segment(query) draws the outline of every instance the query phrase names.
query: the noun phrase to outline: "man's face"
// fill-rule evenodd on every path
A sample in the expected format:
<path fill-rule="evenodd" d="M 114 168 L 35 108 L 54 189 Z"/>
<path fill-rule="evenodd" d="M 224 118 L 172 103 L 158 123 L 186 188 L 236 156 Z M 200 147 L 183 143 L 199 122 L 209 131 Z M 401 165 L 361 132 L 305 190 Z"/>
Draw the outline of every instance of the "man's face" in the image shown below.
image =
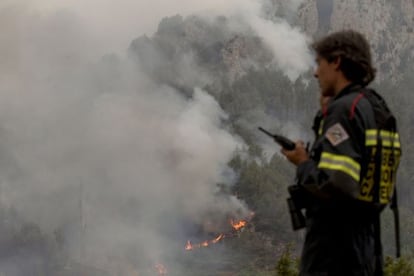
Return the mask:
<path fill-rule="evenodd" d="M 338 68 L 339 66 L 338 61 L 329 62 L 324 58 L 318 55 L 316 58 L 316 64 L 317 66 L 314 73 L 315 79 L 317 77 L 322 96 L 326 97 L 330 97 L 335 95 L 335 86 L 338 79 Z"/>

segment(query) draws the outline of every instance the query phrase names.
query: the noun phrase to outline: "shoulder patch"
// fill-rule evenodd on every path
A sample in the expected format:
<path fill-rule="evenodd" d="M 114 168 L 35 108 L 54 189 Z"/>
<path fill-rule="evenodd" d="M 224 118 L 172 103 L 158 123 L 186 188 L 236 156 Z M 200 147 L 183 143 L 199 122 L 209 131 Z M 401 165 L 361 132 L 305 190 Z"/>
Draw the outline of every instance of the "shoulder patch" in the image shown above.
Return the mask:
<path fill-rule="evenodd" d="M 349 138 L 349 136 L 345 130 L 340 123 L 336 123 L 328 129 L 325 135 L 325 136 L 330 142 L 333 146 L 336 146 Z"/>

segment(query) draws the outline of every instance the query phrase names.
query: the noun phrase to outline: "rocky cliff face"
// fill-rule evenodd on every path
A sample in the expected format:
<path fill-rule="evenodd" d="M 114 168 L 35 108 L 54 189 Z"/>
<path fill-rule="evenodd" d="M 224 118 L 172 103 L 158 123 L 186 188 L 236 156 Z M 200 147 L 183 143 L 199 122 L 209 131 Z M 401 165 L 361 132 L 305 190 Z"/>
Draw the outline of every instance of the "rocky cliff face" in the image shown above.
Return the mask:
<path fill-rule="evenodd" d="M 145 71 L 149 72 L 159 80 L 181 88 L 194 85 L 203 86 L 213 80 L 223 79 L 230 83 L 244 76 L 252 68 L 267 68 L 272 57 L 263 44 L 261 39 L 251 33 L 241 33 L 235 32 L 230 27 L 229 19 L 221 16 L 209 22 L 195 16 L 184 18 L 180 16 L 173 16 L 162 20 L 157 31 L 152 38 L 142 37 L 135 40 L 131 45 L 130 50 L 138 57 Z M 285 18 L 292 24 L 300 26 L 307 35 L 313 38 L 317 38 L 330 32 L 352 28 L 365 34 L 372 46 L 375 66 L 378 70 L 377 80 L 390 79 L 394 81 L 401 79 L 403 73 L 414 62 L 414 0 L 311 0 L 303 1 L 297 12 L 284 12 L 288 9 L 277 1 L 272 0 L 269 7 L 264 7 L 268 17 L 274 17 L 277 22 L 281 17 Z M 176 70 L 185 67 L 190 70 Z M 190 65 L 196 65 L 196 70 Z"/>
<path fill-rule="evenodd" d="M 379 71 L 378 77 L 382 79 L 390 77 L 397 81 L 399 77 L 398 71 L 410 64 L 414 57 L 414 34 L 413 30 L 414 18 L 414 0 L 395 0 L 391 1 L 383 0 L 309 0 L 301 6 L 299 12 L 298 23 L 309 36 L 317 37 L 328 32 L 351 28 L 360 31 L 366 35 L 372 46 L 375 63 Z"/>

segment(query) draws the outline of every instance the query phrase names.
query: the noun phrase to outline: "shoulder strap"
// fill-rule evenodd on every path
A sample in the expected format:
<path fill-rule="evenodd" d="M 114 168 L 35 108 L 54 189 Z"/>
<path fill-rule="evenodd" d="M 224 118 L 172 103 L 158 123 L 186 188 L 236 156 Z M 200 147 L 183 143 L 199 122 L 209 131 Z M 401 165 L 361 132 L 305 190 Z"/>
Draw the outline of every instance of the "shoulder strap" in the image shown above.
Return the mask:
<path fill-rule="evenodd" d="M 353 119 L 355 115 L 356 106 L 360 100 L 364 97 L 369 101 L 373 109 L 378 128 L 390 130 L 397 131 L 396 121 L 394 116 L 390 110 L 384 99 L 375 91 L 371 89 L 363 88 L 354 99 L 351 106 L 349 114 L 349 119 Z"/>
<path fill-rule="evenodd" d="M 364 97 L 364 93 L 362 92 L 360 92 L 355 98 L 352 103 L 351 109 L 350 110 L 349 119 L 353 119 L 355 114 L 355 110 L 357 103 L 362 99 L 360 98 Z"/>

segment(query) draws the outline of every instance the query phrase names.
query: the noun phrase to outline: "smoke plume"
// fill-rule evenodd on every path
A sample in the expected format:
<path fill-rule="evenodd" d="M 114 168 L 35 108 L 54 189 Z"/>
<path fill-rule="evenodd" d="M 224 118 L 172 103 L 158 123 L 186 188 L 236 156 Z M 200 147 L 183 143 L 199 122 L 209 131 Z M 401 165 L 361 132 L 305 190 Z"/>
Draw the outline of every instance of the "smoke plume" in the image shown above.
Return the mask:
<path fill-rule="evenodd" d="M 248 28 L 262 38 L 274 55 L 274 64 L 293 80 L 309 68 L 309 54 L 306 49 L 306 39 L 300 32 L 281 21 L 276 23 L 264 17 L 260 5 L 252 1 L 205 1 L 198 3 L 186 0 L 163 2 L 77 0 L 69 7 L 59 1 L 33 0 L 24 3 L 20 1 L 5 1 L 0 6 L 0 32 L 2 37 L 0 45 L 0 109 L 0 208 L 15 210 L 21 221 L 34 223 L 45 233 L 58 233 L 71 259 L 98 267 L 110 266 L 107 259 L 122 256 L 133 250 L 151 262 L 160 261 L 164 247 L 185 240 L 185 220 L 200 225 L 208 214 L 215 213 L 225 219 L 230 215 L 242 217 L 248 215 L 248 206 L 233 196 L 222 196 L 218 184 L 233 185 L 237 176 L 226 166 L 236 151 L 244 148 L 243 140 L 230 133 L 226 123 L 227 116 L 213 97 L 197 87 L 208 83 L 209 79 L 198 76 L 199 69 L 190 58 L 177 69 L 194 90 L 190 98 L 177 90 L 142 73 L 138 64 L 128 59 L 124 50 L 134 38 L 146 32 L 152 32 L 162 16 L 178 13 L 185 15 L 196 12 L 201 16 L 224 15 L 234 19 L 234 28 Z M 1 266 L 9 272 L 24 266 L 25 258 L 14 257 Z M 171 227 L 173 234 L 166 232 L 165 227 Z"/>

